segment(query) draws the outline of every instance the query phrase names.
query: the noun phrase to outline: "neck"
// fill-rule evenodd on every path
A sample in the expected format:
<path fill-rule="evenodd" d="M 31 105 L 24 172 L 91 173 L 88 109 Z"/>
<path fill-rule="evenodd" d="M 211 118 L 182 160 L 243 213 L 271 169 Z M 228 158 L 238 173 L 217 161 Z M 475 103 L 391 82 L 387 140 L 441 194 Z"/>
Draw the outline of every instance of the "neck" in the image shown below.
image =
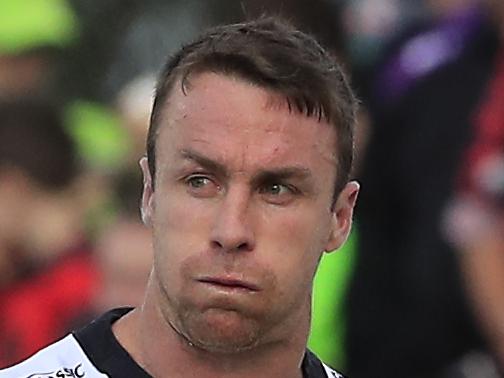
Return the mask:
<path fill-rule="evenodd" d="M 292 321 L 294 328 L 293 336 L 268 343 L 260 344 L 252 349 L 243 352 L 231 353 L 217 353 L 195 347 L 173 329 L 164 317 L 158 306 L 151 282 L 148 289 L 144 305 L 122 318 L 114 324 L 113 331 L 118 340 L 136 362 L 152 376 L 159 377 L 181 378 L 191 376 L 197 376 L 203 378 L 229 378 L 233 377 L 248 378 L 253 378 L 269 376 L 282 377 L 302 377 L 301 366 L 305 350 L 309 327 L 309 310 Z"/>

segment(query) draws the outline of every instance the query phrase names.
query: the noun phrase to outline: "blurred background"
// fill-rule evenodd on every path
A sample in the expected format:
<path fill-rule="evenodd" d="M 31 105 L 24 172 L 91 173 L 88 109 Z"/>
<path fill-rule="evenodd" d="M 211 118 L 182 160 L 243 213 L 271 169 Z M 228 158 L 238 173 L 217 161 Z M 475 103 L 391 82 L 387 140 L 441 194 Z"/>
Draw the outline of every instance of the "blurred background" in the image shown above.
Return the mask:
<path fill-rule="evenodd" d="M 354 176 L 362 185 L 353 234 L 341 251 L 324 256 L 314 284 L 312 329 L 308 345 L 325 361 L 354 378 L 492 378 L 504 376 L 504 119 L 504 2 L 500 0 L 106 0 L 1 0 L 0 5 L 0 368 L 13 364 L 112 307 L 140 304 L 152 257 L 149 232 L 141 225 L 138 208 L 142 184 L 137 162 L 142 155 L 156 75 L 167 56 L 209 26 L 248 19 L 265 14 L 280 15 L 316 37 L 343 63 L 361 100 L 356 146 L 357 160 Z"/>

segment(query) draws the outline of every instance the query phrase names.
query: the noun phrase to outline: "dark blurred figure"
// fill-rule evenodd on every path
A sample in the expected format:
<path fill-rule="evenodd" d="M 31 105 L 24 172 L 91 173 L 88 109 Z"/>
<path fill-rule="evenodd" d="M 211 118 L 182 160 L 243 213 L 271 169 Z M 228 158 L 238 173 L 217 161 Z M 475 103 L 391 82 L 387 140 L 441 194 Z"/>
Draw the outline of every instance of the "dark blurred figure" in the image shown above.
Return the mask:
<path fill-rule="evenodd" d="M 79 164 L 77 160 L 74 143 L 66 133 L 58 109 L 39 101 L 19 100 L 0 103 L 0 367 L 19 361 L 66 332 L 66 323 L 88 305 L 95 278 L 94 270 L 81 230 L 82 213 L 78 193 Z"/>
<path fill-rule="evenodd" d="M 446 6 L 434 22 L 415 26 L 395 42 L 381 65 L 374 73 L 373 87 L 366 95 L 373 119 L 373 132 L 362 176 L 362 195 L 357 214 L 361 233 L 359 256 L 349 298 L 349 331 L 348 336 L 349 358 L 349 375 L 355 378 L 398 377 L 485 377 L 482 368 L 468 375 L 453 365 L 460 365 L 471 352 L 485 347 L 476 330 L 462 290 L 462 283 L 454 251 L 442 235 L 440 221 L 443 211 L 452 191 L 462 152 L 470 137 L 472 118 L 480 102 L 495 65 L 499 45 L 498 32 L 486 6 L 473 1 L 442 2 Z M 431 2 L 440 7 L 440 2 Z"/>
<path fill-rule="evenodd" d="M 482 330 L 488 340 L 490 349 L 498 362 L 501 376 L 504 376 L 504 222 L 503 214 L 504 186 L 504 19 L 504 2 L 494 1 L 494 14 L 500 26 L 501 44 L 494 69 L 482 102 L 475 113 L 472 122 L 474 136 L 459 170 L 460 176 L 459 185 L 447 212 L 446 225 L 447 234 L 459 251 L 459 258 L 467 289 L 473 308 Z"/>

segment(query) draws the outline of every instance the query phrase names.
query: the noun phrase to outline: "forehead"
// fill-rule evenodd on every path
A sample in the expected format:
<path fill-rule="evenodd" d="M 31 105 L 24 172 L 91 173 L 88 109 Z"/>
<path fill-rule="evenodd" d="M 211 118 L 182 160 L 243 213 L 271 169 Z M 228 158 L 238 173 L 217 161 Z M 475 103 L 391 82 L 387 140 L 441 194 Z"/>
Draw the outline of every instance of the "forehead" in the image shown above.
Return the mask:
<path fill-rule="evenodd" d="M 180 83 L 176 84 L 166 104 L 158 136 L 158 157 L 166 153 L 188 148 L 202 150 L 221 159 L 229 158 L 242 165 L 253 162 L 264 163 L 274 161 L 288 163 L 297 163 L 308 160 L 321 159 L 330 165 L 335 165 L 336 132 L 331 125 L 314 117 L 309 117 L 289 108 L 286 98 L 279 94 L 250 83 L 240 78 L 212 73 L 203 73 L 192 77 L 186 90 L 182 92 Z"/>

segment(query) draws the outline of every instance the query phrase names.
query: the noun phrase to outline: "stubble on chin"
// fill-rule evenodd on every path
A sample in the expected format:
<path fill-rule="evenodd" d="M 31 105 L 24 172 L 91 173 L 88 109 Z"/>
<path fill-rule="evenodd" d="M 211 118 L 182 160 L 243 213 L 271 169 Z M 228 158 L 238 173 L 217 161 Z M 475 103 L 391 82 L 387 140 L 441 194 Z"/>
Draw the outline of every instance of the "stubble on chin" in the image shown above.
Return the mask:
<path fill-rule="evenodd" d="M 232 354 L 250 350 L 260 344 L 264 331 L 262 324 L 255 320 L 247 317 L 235 310 L 226 310 L 218 308 L 210 308 L 202 312 L 197 311 L 187 311 L 181 314 L 180 321 L 180 328 L 189 342 L 196 347 L 212 353 Z"/>

